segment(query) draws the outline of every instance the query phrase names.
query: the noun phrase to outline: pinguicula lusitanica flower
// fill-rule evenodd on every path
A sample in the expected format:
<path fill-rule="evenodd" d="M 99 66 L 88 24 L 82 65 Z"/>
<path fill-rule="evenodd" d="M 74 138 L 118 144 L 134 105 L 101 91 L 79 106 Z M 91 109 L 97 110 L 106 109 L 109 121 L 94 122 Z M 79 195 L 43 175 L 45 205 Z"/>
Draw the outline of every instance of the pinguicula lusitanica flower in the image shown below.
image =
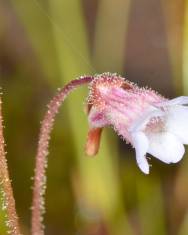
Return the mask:
<path fill-rule="evenodd" d="M 96 76 L 84 76 L 72 81 L 61 89 L 57 93 L 48 105 L 48 109 L 42 122 L 41 127 L 36 158 L 36 164 L 34 180 L 32 212 L 32 235 L 44 235 L 43 219 L 44 207 L 44 198 L 46 181 L 45 172 L 47 165 L 47 161 L 48 149 L 51 131 L 53 127 L 55 117 L 68 94 L 76 88 L 85 84 L 89 84 L 89 95 L 86 103 L 89 123 L 89 131 L 85 150 L 88 155 L 94 155 L 98 152 L 100 141 L 101 132 L 104 126 L 112 126 L 117 133 L 121 137 L 135 148 L 137 164 L 144 173 L 149 174 L 149 165 L 145 155 L 148 153 L 166 163 L 176 163 L 183 157 L 184 151 L 184 144 L 188 144 L 188 107 L 184 106 L 188 103 L 188 97 L 180 97 L 170 100 L 163 97 L 150 89 L 145 88 L 141 88 L 125 79 L 115 74 L 104 73 Z"/>
<path fill-rule="evenodd" d="M 117 133 L 119 135 L 128 143 L 129 143 L 135 148 L 136 156 L 136 160 L 139 167 L 145 174 L 149 174 L 149 165 L 146 156 L 147 153 L 166 163 L 175 163 L 181 160 L 184 154 L 184 144 L 188 144 L 188 107 L 184 106 L 188 103 L 188 97 L 183 96 L 170 100 L 163 97 L 151 89 L 141 88 L 125 79 L 116 75 L 104 74 L 95 77 L 90 86 L 90 90 L 88 100 L 88 117 L 90 129 L 88 135 L 86 147 L 86 151 L 88 155 L 95 155 L 98 150 L 101 132 L 102 128 L 106 126 L 112 126 Z"/>

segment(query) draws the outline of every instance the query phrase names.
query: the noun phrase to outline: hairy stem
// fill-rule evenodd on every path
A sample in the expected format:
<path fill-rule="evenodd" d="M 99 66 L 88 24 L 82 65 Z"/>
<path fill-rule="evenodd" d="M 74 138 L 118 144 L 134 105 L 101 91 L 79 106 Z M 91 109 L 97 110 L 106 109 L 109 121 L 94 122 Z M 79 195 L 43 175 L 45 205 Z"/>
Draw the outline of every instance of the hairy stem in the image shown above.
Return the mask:
<path fill-rule="evenodd" d="M 19 235 L 21 234 L 18 221 L 18 218 L 15 207 L 15 202 L 11 185 L 11 181 L 9 177 L 8 169 L 7 165 L 5 149 L 4 150 L 5 143 L 4 145 L 3 128 L 2 108 L 2 103 L 0 98 L 0 176 L 1 188 L 3 197 L 4 209 L 6 210 L 7 214 L 7 224 L 9 231 L 10 234 L 15 235 Z"/>
<path fill-rule="evenodd" d="M 92 81 L 94 77 L 88 77 L 86 76 L 79 79 L 74 80 L 69 83 L 59 91 L 51 101 L 48 106 L 48 110 L 45 115 L 44 120 L 42 121 L 40 133 L 36 158 L 36 164 L 34 180 L 33 194 L 32 213 L 32 227 L 31 229 L 32 235 L 43 235 L 44 233 L 43 219 L 43 215 L 45 211 L 44 202 L 44 198 L 46 186 L 46 176 L 45 174 L 47 166 L 47 159 L 50 136 L 53 126 L 55 117 L 58 112 L 61 105 L 69 93 L 79 86 L 86 84 Z"/>

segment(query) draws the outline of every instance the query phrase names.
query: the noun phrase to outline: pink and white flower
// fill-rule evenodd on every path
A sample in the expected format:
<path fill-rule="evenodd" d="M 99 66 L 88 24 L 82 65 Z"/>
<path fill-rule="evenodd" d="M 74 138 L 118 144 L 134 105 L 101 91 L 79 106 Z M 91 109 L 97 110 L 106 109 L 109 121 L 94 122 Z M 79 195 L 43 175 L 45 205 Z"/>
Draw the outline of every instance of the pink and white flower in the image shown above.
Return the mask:
<path fill-rule="evenodd" d="M 149 174 L 149 165 L 145 155 L 148 153 L 160 160 L 166 163 L 175 163 L 181 160 L 185 151 L 184 144 L 188 144 L 188 107 L 184 106 L 188 103 L 188 97 L 183 96 L 170 100 L 163 97 L 150 89 L 144 88 L 140 88 L 136 85 L 128 81 L 123 78 L 113 74 L 103 74 L 98 76 L 91 82 L 88 100 L 88 117 L 90 129 L 88 135 L 86 147 L 86 153 L 89 155 L 94 155 L 97 153 L 99 146 L 102 128 L 106 126 L 112 126 L 117 133 L 120 136 L 135 148 L 136 156 L 136 160 L 139 167 L 145 174 Z"/>

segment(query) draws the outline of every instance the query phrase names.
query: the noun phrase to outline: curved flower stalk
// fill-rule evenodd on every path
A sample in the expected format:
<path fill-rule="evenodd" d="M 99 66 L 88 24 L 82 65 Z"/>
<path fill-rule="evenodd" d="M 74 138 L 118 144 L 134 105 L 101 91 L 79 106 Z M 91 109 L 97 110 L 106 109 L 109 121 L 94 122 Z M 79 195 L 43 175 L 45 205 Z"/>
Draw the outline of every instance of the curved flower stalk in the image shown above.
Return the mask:
<path fill-rule="evenodd" d="M 48 148 L 50 136 L 54 121 L 55 116 L 58 112 L 59 108 L 66 97 L 71 91 L 79 86 L 89 83 L 89 94 L 87 102 L 87 109 L 89 125 L 89 130 L 85 150 L 87 154 L 91 156 L 96 154 L 99 148 L 101 135 L 103 127 L 108 126 L 112 126 L 117 133 L 125 140 L 132 145 L 136 152 L 136 160 L 139 167 L 145 174 L 149 174 L 149 166 L 145 153 L 149 153 L 160 160 L 166 163 L 177 163 L 183 156 L 184 152 L 184 148 L 183 144 L 188 144 L 188 107 L 183 105 L 188 104 L 188 97 L 180 97 L 170 100 L 163 97 L 150 89 L 144 88 L 140 88 L 136 85 L 115 74 L 105 73 L 92 77 L 88 76 L 72 81 L 59 91 L 49 104 L 47 112 L 42 123 L 39 139 L 36 161 L 33 194 L 32 217 L 32 235 L 44 235 L 43 221 L 45 185 L 46 181 L 45 172 L 47 165 Z"/>
<path fill-rule="evenodd" d="M 1 98 L 0 101 L 0 178 L 2 194 L 3 198 L 2 197 L 3 205 L 3 209 L 6 210 L 7 221 L 6 222 L 8 229 L 10 234 L 15 235 L 21 235 L 21 234 L 18 221 L 18 217 L 16 212 L 14 196 L 13 195 L 13 191 L 11 186 L 11 182 L 9 176 L 6 158 L 5 155 L 4 143 L 3 130 L 2 107 L 1 109 Z"/>
<path fill-rule="evenodd" d="M 43 219 L 44 209 L 44 198 L 46 183 L 46 178 L 45 173 L 47 165 L 48 145 L 49 147 L 50 134 L 53 127 L 55 115 L 57 114 L 61 105 L 69 93 L 79 86 L 86 84 L 92 81 L 93 77 L 89 76 L 89 77 L 86 76 L 72 81 L 62 88 L 52 100 L 48 106 L 48 110 L 45 115 L 44 119 L 41 125 L 41 127 L 39 139 L 37 152 L 36 159 L 36 164 L 34 180 L 33 194 L 32 211 L 32 219 L 31 223 L 32 228 L 31 229 L 32 235 L 43 235 L 44 233 Z"/>

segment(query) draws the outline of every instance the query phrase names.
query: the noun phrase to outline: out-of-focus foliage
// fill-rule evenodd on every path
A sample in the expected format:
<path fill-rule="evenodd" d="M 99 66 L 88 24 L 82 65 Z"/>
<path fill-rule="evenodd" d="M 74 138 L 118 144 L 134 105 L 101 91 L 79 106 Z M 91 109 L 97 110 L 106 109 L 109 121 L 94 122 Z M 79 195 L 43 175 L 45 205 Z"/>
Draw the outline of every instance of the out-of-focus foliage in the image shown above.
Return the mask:
<path fill-rule="evenodd" d="M 149 86 L 169 97 L 182 94 L 188 95 L 188 66 L 187 62 L 188 44 L 188 1 L 178 0 L 151 0 L 145 1 L 133 0 L 3 0 L 0 3 L 0 79 L 3 92 L 3 109 L 8 162 L 16 201 L 17 209 L 24 234 L 29 234 L 30 209 L 32 193 L 31 187 L 39 129 L 47 104 L 56 91 L 56 88 L 81 75 L 105 72 L 119 72 L 123 76 L 142 85 Z M 188 162 L 186 157 L 177 165 L 166 165 L 152 158 L 151 162 L 153 166 L 150 175 L 146 176 L 141 173 L 135 163 L 134 150 L 121 141 L 111 130 L 104 130 L 100 151 L 96 158 L 87 158 L 84 154 L 84 145 L 87 134 L 87 117 L 84 111 L 84 104 L 87 94 L 87 87 L 74 92 L 66 101 L 61 112 L 58 116 L 51 140 L 47 175 L 48 179 L 47 184 L 46 211 L 45 218 L 46 234 L 93 235 L 186 235 L 188 231 L 188 190 L 186 186 L 188 182 Z M 3 214 L 0 210 L 0 234 L 5 234 L 3 224 Z"/>

